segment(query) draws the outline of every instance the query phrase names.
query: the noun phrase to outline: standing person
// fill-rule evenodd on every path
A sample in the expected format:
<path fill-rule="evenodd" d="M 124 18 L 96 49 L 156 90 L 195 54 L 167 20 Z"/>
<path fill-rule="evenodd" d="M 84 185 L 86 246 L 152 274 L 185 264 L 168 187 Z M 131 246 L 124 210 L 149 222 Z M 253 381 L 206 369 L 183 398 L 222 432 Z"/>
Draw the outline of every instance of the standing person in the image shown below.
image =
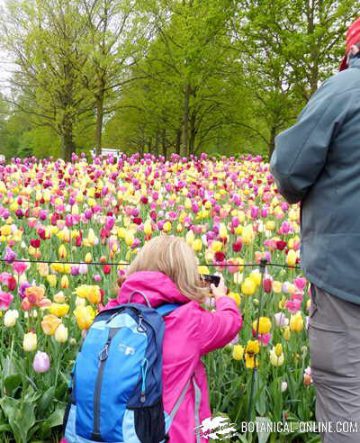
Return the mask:
<path fill-rule="evenodd" d="M 341 65 L 340 72 L 323 83 L 302 112 L 296 124 L 278 136 L 270 167 L 280 193 L 291 203 L 301 202 L 301 264 L 307 278 L 311 283 L 312 305 L 309 324 L 309 333 L 313 380 L 316 388 L 316 418 L 334 432 L 324 432 L 322 436 L 324 443 L 358 443 L 360 439 L 360 215 L 360 18 L 347 31 L 346 56 Z"/>

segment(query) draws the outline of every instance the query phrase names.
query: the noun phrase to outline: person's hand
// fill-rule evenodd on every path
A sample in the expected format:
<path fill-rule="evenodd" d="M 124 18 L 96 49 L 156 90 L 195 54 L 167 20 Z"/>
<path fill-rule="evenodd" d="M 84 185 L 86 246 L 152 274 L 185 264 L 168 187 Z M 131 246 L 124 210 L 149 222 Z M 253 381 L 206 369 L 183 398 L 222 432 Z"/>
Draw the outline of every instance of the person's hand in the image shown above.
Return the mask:
<path fill-rule="evenodd" d="M 228 291 L 227 287 L 226 287 L 224 279 L 222 275 L 220 274 L 219 273 L 220 278 L 220 282 L 218 286 L 217 287 L 213 284 L 210 285 L 210 287 L 212 294 L 216 300 L 219 298 L 227 295 Z"/>

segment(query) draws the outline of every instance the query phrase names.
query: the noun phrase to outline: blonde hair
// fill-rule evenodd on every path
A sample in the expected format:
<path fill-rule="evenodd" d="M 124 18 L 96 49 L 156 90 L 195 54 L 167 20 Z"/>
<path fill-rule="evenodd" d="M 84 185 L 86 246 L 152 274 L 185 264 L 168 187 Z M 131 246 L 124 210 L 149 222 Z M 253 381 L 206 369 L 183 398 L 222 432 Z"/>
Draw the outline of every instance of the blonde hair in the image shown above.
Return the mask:
<path fill-rule="evenodd" d="M 194 251 L 182 238 L 168 235 L 161 235 L 152 239 L 145 244 L 129 267 L 127 273 L 129 275 L 141 271 L 157 271 L 165 274 L 174 282 L 181 293 L 185 296 L 192 300 L 203 302 L 209 291 L 201 285 L 200 276 L 198 272 L 198 263 Z"/>

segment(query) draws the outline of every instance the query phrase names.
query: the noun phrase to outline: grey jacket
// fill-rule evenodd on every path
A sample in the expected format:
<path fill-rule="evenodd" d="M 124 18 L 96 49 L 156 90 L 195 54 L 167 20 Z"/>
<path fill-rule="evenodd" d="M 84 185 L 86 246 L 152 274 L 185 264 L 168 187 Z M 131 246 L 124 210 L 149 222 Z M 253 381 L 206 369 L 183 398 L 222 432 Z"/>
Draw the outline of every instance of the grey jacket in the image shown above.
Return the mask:
<path fill-rule="evenodd" d="M 291 203 L 301 202 L 301 265 L 308 280 L 331 294 L 348 301 L 360 304 L 360 58 L 350 60 L 350 68 L 335 75 L 324 82 L 305 107 L 295 125 L 279 135 L 276 140 L 276 147 L 271 159 L 270 168 L 281 194 Z"/>

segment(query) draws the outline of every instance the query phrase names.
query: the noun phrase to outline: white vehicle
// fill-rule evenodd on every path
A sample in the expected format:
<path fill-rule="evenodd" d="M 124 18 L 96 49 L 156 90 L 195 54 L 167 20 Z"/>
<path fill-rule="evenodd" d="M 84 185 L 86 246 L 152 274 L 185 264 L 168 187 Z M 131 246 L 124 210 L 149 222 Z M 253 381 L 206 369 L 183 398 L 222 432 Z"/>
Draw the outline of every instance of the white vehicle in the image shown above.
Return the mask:
<path fill-rule="evenodd" d="M 119 149 L 111 148 L 103 148 L 101 151 L 101 155 L 103 156 L 107 156 L 111 155 L 116 158 L 119 158 L 122 153 Z M 92 157 L 95 157 L 96 155 L 96 151 L 94 148 L 91 152 Z"/>

